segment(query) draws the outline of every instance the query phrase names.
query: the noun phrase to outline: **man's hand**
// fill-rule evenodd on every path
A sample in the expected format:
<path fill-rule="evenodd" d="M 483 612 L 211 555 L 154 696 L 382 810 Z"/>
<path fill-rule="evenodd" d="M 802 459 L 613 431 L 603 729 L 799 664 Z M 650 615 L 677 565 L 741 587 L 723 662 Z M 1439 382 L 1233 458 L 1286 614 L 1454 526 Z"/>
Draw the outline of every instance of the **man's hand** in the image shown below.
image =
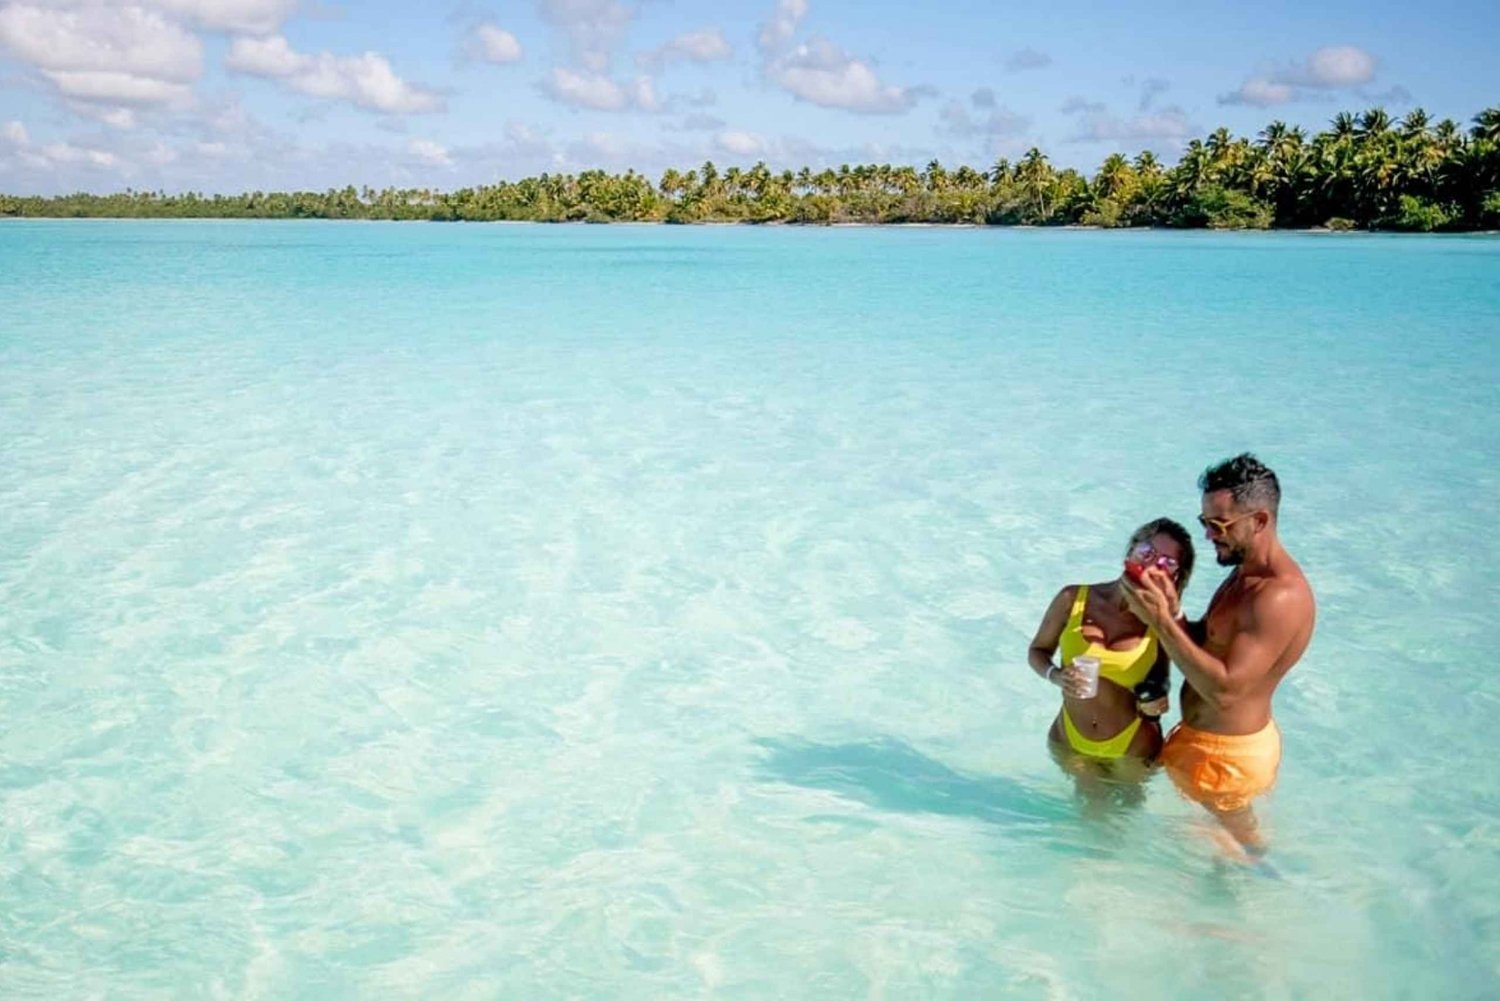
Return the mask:
<path fill-rule="evenodd" d="M 1170 708 L 1170 700 L 1169 696 L 1164 695 L 1156 699 L 1147 701 L 1138 701 L 1138 710 L 1141 715 L 1153 718 L 1158 718 L 1166 714 Z"/>
<path fill-rule="evenodd" d="M 1180 604 L 1174 581 L 1167 573 L 1157 567 L 1147 567 L 1139 585 L 1129 580 L 1124 580 L 1124 594 L 1131 611 L 1147 625 L 1158 629 L 1177 617 Z"/>

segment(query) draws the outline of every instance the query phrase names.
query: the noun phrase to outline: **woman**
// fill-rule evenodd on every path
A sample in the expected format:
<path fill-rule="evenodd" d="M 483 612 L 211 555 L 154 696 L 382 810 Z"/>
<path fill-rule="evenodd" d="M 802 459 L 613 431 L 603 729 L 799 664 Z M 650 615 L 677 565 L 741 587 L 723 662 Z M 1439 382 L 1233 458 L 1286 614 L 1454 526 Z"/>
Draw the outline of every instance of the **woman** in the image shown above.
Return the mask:
<path fill-rule="evenodd" d="M 1164 743 L 1158 718 L 1166 711 L 1169 661 L 1153 633 L 1127 607 L 1120 579 L 1107 582 L 1064 587 L 1052 601 L 1029 648 L 1028 662 L 1036 673 L 1063 690 L 1062 707 L 1049 732 L 1049 745 L 1060 762 L 1073 775 L 1130 781 L 1144 778 Z M 1163 518 L 1148 523 L 1132 533 L 1127 550 L 1127 562 L 1158 567 L 1174 575 L 1179 596 L 1186 589 L 1194 563 L 1194 548 L 1188 532 L 1177 522 Z M 1074 658 L 1088 654 L 1100 662 L 1096 696 L 1086 697 L 1090 679 L 1073 664 Z M 1061 664 L 1052 660 L 1060 652 Z"/>

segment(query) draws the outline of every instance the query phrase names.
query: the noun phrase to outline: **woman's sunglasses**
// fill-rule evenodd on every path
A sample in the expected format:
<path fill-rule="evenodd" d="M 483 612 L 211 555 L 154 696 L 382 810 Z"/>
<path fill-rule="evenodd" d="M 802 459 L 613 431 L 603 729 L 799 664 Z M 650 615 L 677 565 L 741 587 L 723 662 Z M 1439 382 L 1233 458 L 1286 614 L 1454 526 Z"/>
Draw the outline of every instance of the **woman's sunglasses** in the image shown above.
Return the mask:
<path fill-rule="evenodd" d="M 1148 543 L 1140 543 L 1131 551 L 1131 559 L 1136 563 L 1144 567 L 1155 567 L 1175 576 L 1180 567 L 1179 561 L 1171 556 L 1159 553 Z"/>

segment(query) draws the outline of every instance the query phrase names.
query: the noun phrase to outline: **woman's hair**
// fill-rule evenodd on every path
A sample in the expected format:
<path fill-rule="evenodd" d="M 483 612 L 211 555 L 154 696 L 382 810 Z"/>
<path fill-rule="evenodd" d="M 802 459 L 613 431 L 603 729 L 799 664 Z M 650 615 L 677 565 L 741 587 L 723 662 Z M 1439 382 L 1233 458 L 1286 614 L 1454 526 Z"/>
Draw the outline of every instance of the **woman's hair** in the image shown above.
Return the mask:
<path fill-rule="evenodd" d="M 1143 525 L 1131 535 L 1126 552 L 1127 557 L 1141 542 L 1149 542 L 1155 535 L 1163 534 L 1173 539 L 1180 547 L 1182 551 L 1176 583 L 1179 594 L 1185 593 L 1194 567 L 1195 553 L 1193 541 L 1187 530 L 1180 523 L 1168 518 L 1158 518 Z"/>

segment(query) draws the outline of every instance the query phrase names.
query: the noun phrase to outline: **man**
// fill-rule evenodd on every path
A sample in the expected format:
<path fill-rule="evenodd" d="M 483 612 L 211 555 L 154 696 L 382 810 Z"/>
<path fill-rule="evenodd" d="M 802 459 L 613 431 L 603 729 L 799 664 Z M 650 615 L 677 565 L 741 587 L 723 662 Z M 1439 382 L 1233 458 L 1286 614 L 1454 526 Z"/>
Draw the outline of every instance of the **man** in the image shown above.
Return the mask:
<path fill-rule="evenodd" d="M 1278 539 L 1277 524 L 1280 490 L 1276 475 L 1248 452 L 1207 469 L 1200 479 L 1202 524 L 1220 565 L 1235 567 L 1215 593 L 1201 622 L 1193 624 L 1178 616 L 1178 598 L 1170 574 L 1149 568 L 1141 584 L 1127 589 L 1127 600 L 1136 615 L 1156 630 L 1161 644 L 1186 677 L 1181 694 L 1182 721 L 1169 736 L 1160 758 L 1178 790 L 1209 809 L 1250 856 L 1258 857 L 1266 850 L 1250 801 L 1273 786 L 1281 754 L 1281 737 L 1270 711 L 1273 691 L 1305 651 L 1315 627 L 1315 601 L 1305 576 Z"/>

